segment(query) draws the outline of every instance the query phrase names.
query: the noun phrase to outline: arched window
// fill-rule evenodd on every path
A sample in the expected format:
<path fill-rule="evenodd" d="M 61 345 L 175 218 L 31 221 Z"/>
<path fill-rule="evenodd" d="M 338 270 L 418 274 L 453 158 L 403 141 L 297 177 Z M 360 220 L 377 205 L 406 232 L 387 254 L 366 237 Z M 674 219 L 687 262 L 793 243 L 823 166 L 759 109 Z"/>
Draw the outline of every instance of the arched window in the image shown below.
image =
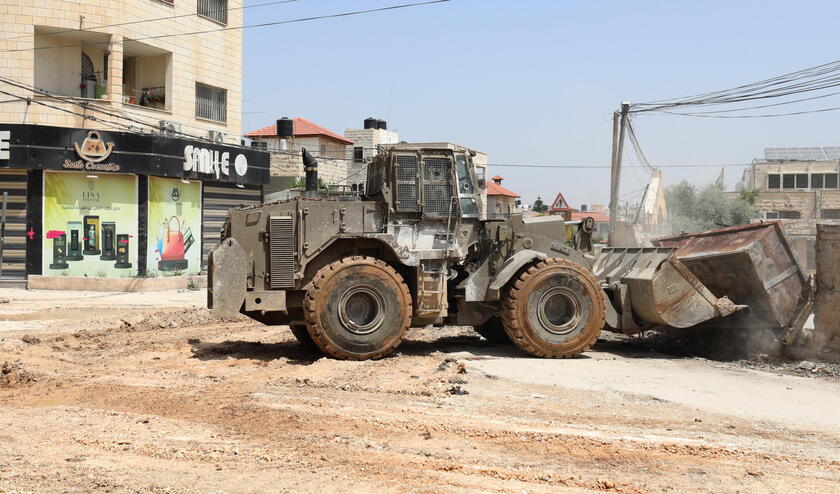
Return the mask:
<path fill-rule="evenodd" d="M 95 78 L 95 71 L 94 66 L 92 61 L 88 55 L 82 52 L 81 57 L 81 73 L 82 79 L 91 79 Z"/>

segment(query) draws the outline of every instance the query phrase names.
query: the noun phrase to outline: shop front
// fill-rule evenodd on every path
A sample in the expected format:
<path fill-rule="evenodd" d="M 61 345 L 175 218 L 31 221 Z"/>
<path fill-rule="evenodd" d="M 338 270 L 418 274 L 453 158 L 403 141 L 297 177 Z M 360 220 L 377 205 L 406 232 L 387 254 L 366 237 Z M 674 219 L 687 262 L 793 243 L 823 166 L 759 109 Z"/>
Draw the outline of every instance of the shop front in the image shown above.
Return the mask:
<path fill-rule="evenodd" d="M 0 191 L 6 203 L 4 221 L 0 221 L 0 281 L 23 281 L 31 275 L 120 278 L 198 275 L 206 264 L 206 253 L 218 239 L 218 222 L 228 207 L 261 202 L 263 185 L 268 182 L 269 154 L 244 148 L 160 136 L 29 125 L 0 125 Z"/>

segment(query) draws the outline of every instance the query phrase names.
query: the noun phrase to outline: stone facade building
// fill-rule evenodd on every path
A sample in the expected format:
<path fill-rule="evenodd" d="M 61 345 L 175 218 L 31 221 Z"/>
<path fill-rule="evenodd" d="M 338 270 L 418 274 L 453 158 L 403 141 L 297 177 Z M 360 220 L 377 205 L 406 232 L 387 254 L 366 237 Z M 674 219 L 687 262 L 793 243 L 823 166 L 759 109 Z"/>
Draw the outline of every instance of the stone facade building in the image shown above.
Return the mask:
<path fill-rule="evenodd" d="M 347 162 L 347 182 L 357 189 L 363 189 L 366 182 L 366 175 L 367 165 L 378 152 L 378 146 L 395 144 L 399 143 L 399 133 L 388 130 L 386 121 L 369 118 L 365 120 L 365 128 L 359 129 L 345 129 L 344 137 L 353 142 L 353 146 L 349 147 L 346 154 Z"/>
<path fill-rule="evenodd" d="M 35 276 L 64 276 L 122 278 L 199 274 L 206 266 L 208 250 L 217 242 L 226 211 L 232 206 L 262 202 L 262 187 L 268 180 L 268 154 L 240 147 L 242 83 L 242 0 L 10 0 L 0 2 L 0 92 L 0 186 L 8 211 L 3 241 L 2 283 L 27 283 Z"/>
<path fill-rule="evenodd" d="M 750 168 L 745 171 L 742 182 L 745 190 L 758 190 L 755 205 L 765 220 L 782 220 L 787 234 L 790 238 L 800 260 L 807 269 L 815 270 L 815 254 L 814 247 L 817 223 L 840 223 L 840 160 L 830 159 L 823 154 L 813 159 L 775 159 L 755 160 Z"/>
<path fill-rule="evenodd" d="M 492 179 L 487 185 L 487 189 L 486 193 L 487 199 L 486 215 L 491 218 L 496 217 L 500 218 L 507 217 L 511 214 L 519 211 L 518 201 L 522 196 L 502 186 L 503 177 L 496 175 Z"/>
<path fill-rule="evenodd" d="M 304 176 L 302 157 L 302 149 L 305 149 L 317 159 L 319 178 L 328 185 L 345 184 L 348 174 L 348 149 L 352 146 L 353 142 L 323 127 L 303 118 L 293 118 L 293 137 L 286 140 L 285 147 L 282 140 L 277 137 L 277 126 L 274 124 L 246 134 L 245 137 L 250 138 L 253 146 L 271 152 L 271 182 L 266 188 L 266 194 L 288 189 L 291 184 Z"/>
<path fill-rule="evenodd" d="M 212 137 L 216 142 L 239 143 L 241 131 L 242 67 L 242 30 L 234 29 L 184 36 L 167 36 L 173 34 L 241 26 L 243 19 L 242 0 L 119 0 L 82 2 L 66 0 L 16 0 L 0 2 L 0 30 L 4 35 L 0 42 L 0 76 L 12 83 L 0 82 L 0 90 L 48 105 L 20 100 L 0 104 L 0 122 L 7 122 L 124 131 L 126 125 L 147 133 L 161 126 L 202 138 Z M 112 115 L 129 117 L 133 122 Z M 86 118 L 76 113 L 82 113 L 95 118 Z"/>

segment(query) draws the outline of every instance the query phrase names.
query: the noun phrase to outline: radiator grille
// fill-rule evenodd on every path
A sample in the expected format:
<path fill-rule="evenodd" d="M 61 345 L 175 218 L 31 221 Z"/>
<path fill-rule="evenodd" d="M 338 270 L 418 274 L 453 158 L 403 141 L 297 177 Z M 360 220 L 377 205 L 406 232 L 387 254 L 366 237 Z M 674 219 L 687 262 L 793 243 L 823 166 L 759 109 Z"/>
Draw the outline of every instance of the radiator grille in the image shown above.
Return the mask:
<path fill-rule="evenodd" d="M 424 202 L 426 214 L 430 216 L 447 216 L 450 211 L 450 205 L 452 194 L 450 183 L 451 161 L 447 158 L 424 158 Z"/>
<path fill-rule="evenodd" d="M 396 197 L 397 201 L 396 210 L 403 212 L 410 212 L 419 211 L 418 173 L 417 175 L 418 161 L 417 156 L 396 156 Z"/>
<path fill-rule="evenodd" d="M 270 240 L 270 284 L 271 288 L 294 288 L 294 225 L 292 217 L 271 217 L 269 226 Z"/>

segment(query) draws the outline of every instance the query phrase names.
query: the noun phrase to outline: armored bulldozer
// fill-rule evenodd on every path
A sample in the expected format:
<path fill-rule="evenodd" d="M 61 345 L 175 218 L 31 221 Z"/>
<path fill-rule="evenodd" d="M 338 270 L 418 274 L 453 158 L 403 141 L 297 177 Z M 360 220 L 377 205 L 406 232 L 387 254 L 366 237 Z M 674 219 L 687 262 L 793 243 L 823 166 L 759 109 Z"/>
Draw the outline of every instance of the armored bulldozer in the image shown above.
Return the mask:
<path fill-rule="evenodd" d="M 361 193 L 323 198 L 317 189 L 317 161 L 304 150 L 303 157 L 307 183 L 305 196 L 267 204 L 231 209 L 222 228 L 222 239 L 210 254 L 208 272 L 208 306 L 220 317 L 242 314 L 269 325 L 287 325 L 302 344 L 315 346 L 330 357 L 356 360 L 380 358 L 395 350 L 409 327 L 470 325 L 490 340 L 510 339 L 526 352 L 542 357 L 563 358 L 580 355 L 596 341 L 606 318 L 606 296 L 591 269 L 594 258 L 566 244 L 564 218 L 552 216 L 527 219 L 515 213 L 484 217 L 473 150 L 450 144 L 430 145 L 399 144 L 380 151 L 367 168 L 367 187 Z"/>

